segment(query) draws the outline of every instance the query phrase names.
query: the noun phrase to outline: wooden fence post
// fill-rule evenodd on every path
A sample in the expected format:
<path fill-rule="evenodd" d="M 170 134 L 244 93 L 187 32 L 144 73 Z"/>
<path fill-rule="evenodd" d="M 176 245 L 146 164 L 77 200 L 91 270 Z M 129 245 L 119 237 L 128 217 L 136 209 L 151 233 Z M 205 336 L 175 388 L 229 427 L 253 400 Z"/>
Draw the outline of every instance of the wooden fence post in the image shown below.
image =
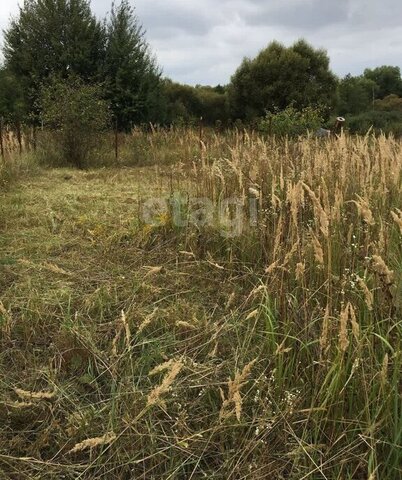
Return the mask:
<path fill-rule="evenodd" d="M 119 145 L 118 128 L 118 124 L 117 119 L 116 117 L 115 124 L 115 133 L 114 137 L 115 149 L 115 159 L 117 165 L 119 161 Z"/>
<path fill-rule="evenodd" d="M 199 122 L 199 142 L 202 149 L 203 139 L 203 117 L 200 117 Z"/>
<path fill-rule="evenodd" d="M 16 125 L 17 133 L 17 139 L 19 147 L 19 154 L 21 157 L 22 153 L 22 141 L 21 126 L 20 121 L 17 121 Z"/>
<path fill-rule="evenodd" d="M 33 151 L 36 151 L 37 143 L 37 134 L 36 127 L 34 124 L 32 127 L 32 145 Z"/>
<path fill-rule="evenodd" d="M 5 152 L 4 151 L 3 134 L 3 117 L 1 117 L 0 120 L 0 151 L 2 159 L 4 160 L 4 156 Z"/>

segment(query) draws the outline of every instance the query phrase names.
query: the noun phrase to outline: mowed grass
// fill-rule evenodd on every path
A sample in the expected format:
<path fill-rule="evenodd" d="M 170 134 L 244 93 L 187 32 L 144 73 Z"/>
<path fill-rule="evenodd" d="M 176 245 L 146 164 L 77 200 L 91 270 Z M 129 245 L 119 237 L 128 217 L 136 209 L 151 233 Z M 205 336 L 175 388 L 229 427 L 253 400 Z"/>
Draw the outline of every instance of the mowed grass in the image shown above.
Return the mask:
<path fill-rule="evenodd" d="M 19 179 L 0 195 L 0 304 L 1 338 L 0 367 L 0 474 L 3 478 L 72 479 L 290 479 L 395 480 L 401 477 L 402 412 L 400 391 L 401 353 L 401 276 L 401 146 L 395 141 L 362 139 L 325 145 L 312 142 L 276 144 L 259 139 L 235 138 L 231 145 L 218 136 L 199 145 L 197 134 L 189 133 L 178 141 L 175 149 L 201 154 L 173 167 L 111 168 L 82 172 L 65 169 L 43 170 Z M 228 225 L 177 227 L 169 209 L 159 216 L 159 226 L 143 224 L 140 205 L 150 197 L 172 196 L 174 192 L 206 197 L 219 207 L 223 197 L 250 195 L 259 196 L 257 226 L 248 227 L 237 237 L 222 235 Z M 191 205 L 183 199 L 182 209 L 190 215 Z"/>

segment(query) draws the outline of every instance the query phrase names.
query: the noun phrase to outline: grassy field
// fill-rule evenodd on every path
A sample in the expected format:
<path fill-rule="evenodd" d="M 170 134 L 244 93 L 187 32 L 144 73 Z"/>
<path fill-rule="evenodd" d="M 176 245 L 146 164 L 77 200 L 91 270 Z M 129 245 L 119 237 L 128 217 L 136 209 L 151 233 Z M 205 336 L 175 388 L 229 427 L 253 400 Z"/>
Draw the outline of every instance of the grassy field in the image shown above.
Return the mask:
<path fill-rule="evenodd" d="M 3 168 L 3 185 L 0 196 L 0 479 L 169 479 L 396 480 L 402 477 L 402 409 L 400 377 L 402 364 L 402 143 L 387 138 L 346 138 L 322 143 L 315 140 L 266 140 L 244 134 L 199 137 L 199 131 L 180 134 L 153 132 L 140 136 L 139 132 L 126 142 L 121 164 L 133 164 L 138 157 L 143 166 L 81 170 L 22 167 Z"/>

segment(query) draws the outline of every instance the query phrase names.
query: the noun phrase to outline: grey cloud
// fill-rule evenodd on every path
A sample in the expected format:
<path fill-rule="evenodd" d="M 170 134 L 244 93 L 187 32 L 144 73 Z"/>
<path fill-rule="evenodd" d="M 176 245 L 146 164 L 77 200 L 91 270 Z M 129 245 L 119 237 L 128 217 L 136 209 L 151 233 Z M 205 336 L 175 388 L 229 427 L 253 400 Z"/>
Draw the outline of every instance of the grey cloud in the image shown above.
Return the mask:
<path fill-rule="evenodd" d="M 254 56 L 272 40 L 277 40 L 289 45 L 302 36 L 317 47 L 326 48 L 331 58 L 331 66 L 338 75 L 361 73 L 365 68 L 385 64 L 402 65 L 402 4 L 401 0 L 305 0 L 130 0 L 136 8 L 136 12 L 147 33 L 147 38 L 166 75 L 175 80 L 193 84 L 200 83 L 227 83 L 244 56 Z M 0 26 L 7 25 L 10 13 L 17 11 L 18 0 L 0 0 Z M 112 0 L 92 0 L 92 8 L 101 19 L 111 8 Z"/>
<path fill-rule="evenodd" d="M 348 10 L 349 0 L 328 1 L 318 0 L 292 0 L 268 3 L 263 1 L 253 0 L 254 9 L 245 18 L 246 22 L 252 25 L 280 25 L 289 28 L 300 30 L 315 28 L 322 28 L 335 23 L 339 23 L 348 19 Z"/>

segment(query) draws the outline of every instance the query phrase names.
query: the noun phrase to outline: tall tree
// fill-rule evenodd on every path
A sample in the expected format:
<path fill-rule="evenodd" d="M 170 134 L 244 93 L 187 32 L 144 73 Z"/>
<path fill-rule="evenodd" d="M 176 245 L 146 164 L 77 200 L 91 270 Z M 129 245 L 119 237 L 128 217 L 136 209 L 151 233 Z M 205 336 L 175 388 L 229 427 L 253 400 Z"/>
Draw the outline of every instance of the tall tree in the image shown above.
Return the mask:
<path fill-rule="evenodd" d="M 68 75 L 75 74 L 86 80 L 98 78 L 101 72 L 102 60 L 104 56 L 105 34 L 103 25 L 95 17 L 91 11 L 89 1 L 85 0 L 25 0 L 17 18 L 12 21 L 10 26 L 5 32 L 4 54 L 7 66 L 22 82 L 28 95 L 31 109 L 38 98 L 40 86 L 48 78 L 55 75 L 65 79 Z"/>
<path fill-rule="evenodd" d="M 129 129 L 133 124 L 150 121 L 155 121 L 158 116 L 158 107 L 161 103 L 162 95 L 161 73 L 145 39 L 145 33 L 134 11 L 127 0 L 123 0 L 118 6 L 112 5 L 111 17 L 107 29 L 107 40 L 105 70 L 107 82 L 107 94 L 116 120 L 120 129 Z"/>
<path fill-rule="evenodd" d="M 350 114 L 358 114 L 373 108 L 373 103 L 378 91 L 378 85 L 372 80 L 363 76 L 352 76 L 349 74 L 339 82 L 338 93 L 338 110 L 341 115 Z"/>
<path fill-rule="evenodd" d="M 264 115 L 267 110 L 284 109 L 290 104 L 299 109 L 311 105 L 330 107 L 334 104 L 337 80 L 329 67 L 329 59 L 325 50 L 315 49 L 302 39 L 292 46 L 288 48 L 277 42 L 273 42 L 254 59 L 245 59 L 232 78 L 229 88 L 229 97 L 232 114 L 235 118 L 246 119 Z"/>
<path fill-rule="evenodd" d="M 402 96 L 402 83 L 401 72 L 399 67 L 389 66 L 383 66 L 373 69 L 366 69 L 364 72 L 364 77 L 375 82 L 378 85 L 377 98 L 382 99 L 387 96 L 393 94 L 397 95 Z"/>
<path fill-rule="evenodd" d="M 16 124 L 22 121 L 26 114 L 26 106 L 22 87 L 17 78 L 8 70 L 4 68 L 0 68 L 0 115 L 1 119 L 6 121 L 7 123 Z"/>

